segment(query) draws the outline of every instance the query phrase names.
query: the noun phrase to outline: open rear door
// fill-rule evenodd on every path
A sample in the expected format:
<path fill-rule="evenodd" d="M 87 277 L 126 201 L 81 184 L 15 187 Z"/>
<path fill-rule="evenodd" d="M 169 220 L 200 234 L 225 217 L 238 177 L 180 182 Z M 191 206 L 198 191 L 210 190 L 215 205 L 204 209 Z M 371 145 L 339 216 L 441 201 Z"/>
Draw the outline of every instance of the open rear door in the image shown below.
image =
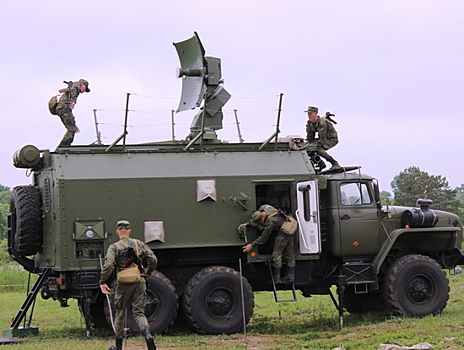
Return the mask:
<path fill-rule="evenodd" d="M 297 200 L 298 208 L 296 212 L 299 228 L 300 254 L 319 254 L 321 251 L 321 240 L 320 229 L 318 185 L 316 180 L 311 180 L 309 181 L 299 182 L 297 185 Z"/>

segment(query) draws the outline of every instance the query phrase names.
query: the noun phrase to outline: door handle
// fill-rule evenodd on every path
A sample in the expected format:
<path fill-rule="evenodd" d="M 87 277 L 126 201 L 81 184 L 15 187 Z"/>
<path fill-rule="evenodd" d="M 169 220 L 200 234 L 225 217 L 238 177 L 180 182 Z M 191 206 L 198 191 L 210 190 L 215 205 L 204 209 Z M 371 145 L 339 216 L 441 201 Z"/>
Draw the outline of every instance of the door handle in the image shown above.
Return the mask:
<path fill-rule="evenodd" d="M 350 220 L 350 216 L 346 214 L 342 216 L 341 219 L 341 220 L 346 221 Z"/>

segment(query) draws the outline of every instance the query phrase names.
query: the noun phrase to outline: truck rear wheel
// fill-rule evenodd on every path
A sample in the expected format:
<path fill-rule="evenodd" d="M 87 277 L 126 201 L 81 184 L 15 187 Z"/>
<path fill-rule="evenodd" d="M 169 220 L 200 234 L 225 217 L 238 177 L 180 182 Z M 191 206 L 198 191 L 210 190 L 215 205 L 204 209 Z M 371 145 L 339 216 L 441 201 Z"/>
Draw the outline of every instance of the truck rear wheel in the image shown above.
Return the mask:
<path fill-rule="evenodd" d="M 167 331 L 174 321 L 177 315 L 177 310 L 178 304 L 176 291 L 170 280 L 165 275 L 155 270 L 151 275 L 147 282 L 147 294 L 145 310 L 145 314 L 149 323 L 151 334 L 160 334 Z"/>
<path fill-rule="evenodd" d="M 244 323 L 243 316 L 245 316 L 245 324 L 247 324 L 252 316 L 254 305 L 254 297 L 252 289 L 245 277 L 240 278 L 240 274 L 235 270 L 231 268 L 222 266 L 215 266 L 206 268 L 200 271 L 193 276 L 188 283 L 183 296 L 183 306 L 188 322 L 199 332 L 205 334 L 230 334 L 235 333 L 243 329 Z M 243 284 L 243 301 L 245 312 L 242 311 L 242 291 L 241 284 Z"/>
<path fill-rule="evenodd" d="M 402 257 L 395 261 L 389 269 L 385 279 L 384 290 L 385 299 L 389 307 L 398 314 L 410 317 L 421 317 L 429 315 L 435 315 L 441 313 L 446 306 L 449 296 L 449 282 L 444 272 L 439 264 L 434 260 L 426 256 L 416 254 Z"/>
<path fill-rule="evenodd" d="M 164 275 L 157 271 L 153 271 L 146 284 L 146 294 L 145 315 L 149 324 L 151 334 L 160 334 L 166 332 L 173 323 L 177 313 L 177 295 L 174 287 L 169 279 Z M 137 334 L 141 331 L 132 316 L 131 306 L 128 306 L 127 313 L 126 326 L 129 334 Z M 114 297 L 115 288 L 112 286 L 112 293 L 110 297 L 113 317 L 115 316 Z M 104 305 L 105 313 L 108 323 L 111 324 L 110 315 L 107 302 Z"/>
<path fill-rule="evenodd" d="M 19 256 L 23 256 L 34 255 L 40 250 L 43 244 L 42 204 L 41 199 L 40 192 L 37 187 L 29 186 L 18 186 L 13 189 L 10 202 L 11 224 L 11 231 L 12 247 Z"/>

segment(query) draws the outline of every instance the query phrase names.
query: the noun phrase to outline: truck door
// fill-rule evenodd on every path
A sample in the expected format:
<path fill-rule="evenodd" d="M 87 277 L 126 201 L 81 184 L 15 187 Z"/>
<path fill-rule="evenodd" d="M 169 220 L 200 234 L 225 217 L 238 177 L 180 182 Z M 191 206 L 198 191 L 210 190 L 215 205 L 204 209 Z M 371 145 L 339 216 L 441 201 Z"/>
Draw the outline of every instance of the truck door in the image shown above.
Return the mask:
<path fill-rule="evenodd" d="M 318 185 L 316 180 L 306 181 L 297 183 L 297 202 L 298 208 L 296 212 L 299 228 L 299 232 L 300 254 L 319 254 L 321 250 L 320 221 L 319 214 L 319 206 Z"/>
<path fill-rule="evenodd" d="M 340 242 L 342 256 L 355 255 L 355 256 L 364 255 L 370 255 L 378 252 L 380 245 L 379 239 L 380 227 L 380 221 L 378 215 L 378 209 L 373 197 L 370 183 L 361 181 L 354 182 L 344 182 L 340 183 L 339 192 L 339 211 Z"/>

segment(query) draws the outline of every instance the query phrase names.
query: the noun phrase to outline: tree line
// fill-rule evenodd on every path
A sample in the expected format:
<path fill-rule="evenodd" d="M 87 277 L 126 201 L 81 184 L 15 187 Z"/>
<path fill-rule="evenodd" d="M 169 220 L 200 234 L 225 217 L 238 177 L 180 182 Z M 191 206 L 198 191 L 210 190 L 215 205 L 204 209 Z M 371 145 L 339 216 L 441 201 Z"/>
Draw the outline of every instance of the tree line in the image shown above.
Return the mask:
<path fill-rule="evenodd" d="M 393 196 L 390 192 L 384 191 L 381 192 L 381 200 L 383 205 L 391 205 L 415 207 L 417 199 L 431 199 L 433 202 L 431 209 L 441 210 L 451 212 L 460 216 L 462 222 L 464 219 L 464 183 L 454 189 L 451 188 L 446 178 L 440 175 L 430 175 L 426 172 L 419 169 L 419 167 L 413 166 L 404 170 L 394 178 L 391 183 L 391 187 L 393 191 Z"/>
<path fill-rule="evenodd" d="M 9 203 L 11 195 L 11 191 L 10 188 L 2 185 L 0 185 L 0 240 L 6 238 L 7 236 L 7 215 L 9 211 Z"/>

